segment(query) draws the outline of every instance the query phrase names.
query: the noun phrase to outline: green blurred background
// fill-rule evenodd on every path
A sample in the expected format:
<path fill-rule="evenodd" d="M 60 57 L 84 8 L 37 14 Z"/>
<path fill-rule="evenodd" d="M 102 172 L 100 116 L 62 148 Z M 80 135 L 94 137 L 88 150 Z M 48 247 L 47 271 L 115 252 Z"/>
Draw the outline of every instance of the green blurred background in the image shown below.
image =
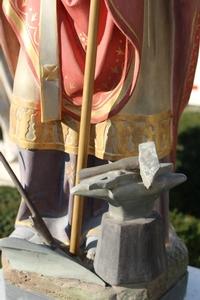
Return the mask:
<path fill-rule="evenodd" d="M 196 107 L 187 107 L 182 116 L 179 128 L 179 134 L 177 150 L 177 162 L 176 167 L 177 171 L 185 174 L 188 178 L 187 182 L 171 191 L 170 198 L 170 208 L 171 212 L 170 215 L 171 221 L 177 232 L 180 238 L 184 240 L 189 250 L 189 255 L 190 265 L 200 267 L 200 154 L 200 109 Z M 8 187 L 0 187 L 0 238 L 7 236 L 12 232 L 20 197 L 16 189 Z"/>

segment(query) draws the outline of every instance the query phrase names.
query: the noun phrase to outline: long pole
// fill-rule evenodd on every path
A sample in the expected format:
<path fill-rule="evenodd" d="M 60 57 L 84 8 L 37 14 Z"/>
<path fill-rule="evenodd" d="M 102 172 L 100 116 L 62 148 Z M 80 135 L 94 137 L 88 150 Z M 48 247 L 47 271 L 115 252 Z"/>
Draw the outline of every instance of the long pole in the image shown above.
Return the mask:
<path fill-rule="evenodd" d="M 95 68 L 96 64 L 97 42 L 97 38 L 99 18 L 99 10 L 100 0 L 91 0 L 90 3 L 89 26 L 88 29 L 88 39 L 86 55 L 85 70 L 84 76 L 83 97 L 79 137 L 79 142 L 77 164 L 75 185 L 79 183 L 79 173 L 82 168 L 86 167 L 87 162 L 88 148 L 90 133 L 90 123 L 91 117 L 92 99 L 94 86 Z M 84 204 L 83 197 L 75 195 L 74 198 L 73 210 L 72 221 L 72 227 L 70 243 L 70 252 L 77 255 L 79 247 L 81 231 L 83 215 L 83 210 Z"/>

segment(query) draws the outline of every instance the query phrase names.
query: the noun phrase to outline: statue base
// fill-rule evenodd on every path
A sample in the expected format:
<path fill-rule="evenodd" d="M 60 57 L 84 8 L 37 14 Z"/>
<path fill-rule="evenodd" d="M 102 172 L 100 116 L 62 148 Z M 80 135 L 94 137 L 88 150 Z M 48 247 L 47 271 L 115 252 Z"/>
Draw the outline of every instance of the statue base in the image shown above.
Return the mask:
<path fill-rule="evenodd" d="M 38 245 L 34 246 L 32 250 L 27 248 L 32 246 L 30 242 L 23 246 L 21 241 L 22 248 L 20 251 L 19 247 L 12 248 L 6 240 L 0 243 L 2 249 L 3 259 L 3 271 L 5 280 L 10 283 L 25 290 L 38 293 L 47 296 L 51 299 L 78 299 L 82 300 L 89 299 L 93 300 L 122 299 L 149 300 L 155 300 L 160 298 L 186 274 L 188 259 L 188 255 L 186 247 L 171 229 L 170 236 L 170 243 L 166 245 L 167 261 L 167 270 L 162 274 L 150 282 L 115 286 L 108 285 L 94 273 L 88 269 L 76 263 L 73 259 L 69 259 L 53 252 L 44 246 Z"/>

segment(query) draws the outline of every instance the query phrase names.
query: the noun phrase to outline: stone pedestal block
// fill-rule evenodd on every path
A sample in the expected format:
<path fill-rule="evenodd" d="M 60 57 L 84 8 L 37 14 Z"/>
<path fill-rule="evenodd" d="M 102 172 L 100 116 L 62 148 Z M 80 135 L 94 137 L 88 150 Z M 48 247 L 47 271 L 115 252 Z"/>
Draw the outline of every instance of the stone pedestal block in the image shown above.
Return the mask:
<path fill-rule="evenodd" d="M 66 299 L 79 300 L 111 300 L 117 299 L 158 300 L 183 277 L 186 272 L 188 261 L 188 254 L 185 246 L 175 233 L 171 227 L 170 229 L 169 242 L 166 246 L 167 264 L 167 270 L 152 281 L 133 284 L 123 284 L 120 286 L 108 286 L 97 276 L 93 273 L 79 265 L 74 264 L 70 259 L 52 252 L 48 247 L 40 245 L 31 244 L 20 239 L 18 246 L 16 239 L 10 238 L 0 240 L 0 245 L 3 255 L 3 268 L 4 278 L 9 285 L 13 284 L 15 289 L 11 298 L 6 294 L 6 300 L 16 299 L 19 295 L 16 291 L 17 287 L 33 294 L 41 294 L 45 298 L 62 300 Z M 169 299 L 180 299 L 172 296 Z M 28 295 L 26 299 L 33 299 Z M 107 270 L 110 267 L 108 261 Z M 129 262 L 129 258 L 127 255 L 127 262 Z"/>
<path fill-rule="evenodd" d="M 112 285 L 135 284 L 149 282 L 153 280 L 166 271 L 166 255 L 164 243 L 163 225 L 159 217 L 153 218 L 144 218 L 127 221 L 120 221 L 110 217 L 109 213 L 106 213 L 103 218 L 102 225 L 102 230 L 100 239 L 98 243 L 94 266 L 96 272 L 103 280 Z"/>

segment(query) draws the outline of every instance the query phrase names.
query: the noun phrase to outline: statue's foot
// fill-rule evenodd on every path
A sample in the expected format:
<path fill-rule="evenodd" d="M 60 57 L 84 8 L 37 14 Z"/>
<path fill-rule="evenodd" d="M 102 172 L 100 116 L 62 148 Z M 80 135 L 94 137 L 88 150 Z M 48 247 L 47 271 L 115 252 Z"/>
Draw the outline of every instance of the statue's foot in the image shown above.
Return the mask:
<path fill-rule="evenodd" d="M 17 226 L 13 232 L 10 235 L 11 238 L 17 238 L 26 240 L 32 243 L 39 244 L 43 244 L 42 238 L 39 235 L 35 230 L 34 228 L 26 226 Z"/>
<path fill-rule="evenodd" d="M 38 233 L 32 225 L 30 220 L 26 220 L 22 221 L 17 221 L 15 230 L 11 233 L 10 237 L 20 238 L 36 244 L 44 244 L 43 239 Z M 46 223 L 47 227 L 54 238 L 63 243 L 66 245 L 69 245 L 69 239 L 65 230 L 66 226 L 68 222 L 68 216 L 63 216 L 65 217 L 55 218 L 43 218 L 44 222 Z"/>
<path fill-rule="evenodd" d="M 93 261 L 94 261 L 95 256 L 96 254 L 96 250 L 98 239 L 100 237 L 96 236 L 88 236 L 86 240 L 86 247 L 85 245 L 86 253 L 87 253 L 86 256 L 88 260 Z"/>
<path fill-rule="evenodd" d="M 102 215 L 98 215 L 98 216 L 91 218 L 85 225 L 83 229 L 82 239 L 81 243 L 84 250 L 86 256 L 92 263 L 95 257 L 97 244 L 99 236 L 100 236 L 101 222 Z M 44 244 L 42 237 L 38 233 L 31 224 L 31 220 L 27 220 L 23 221 L 17 221 L 15 230 L 11 233 L 10 237 L 23 239 L 36 244 Z M 68 222 L 68 216 L 58 218 L 43 218 L 50 232 L 54 238 L 68 246 L 69 244 L 69 239 L 65 229 Z"/>
<path fill-rule="evenodd" d="M 85 241 L 85 246 L 86 258 L 92 262 L 93 262 L 95 257 L 97 244 L 100 235 L 101 229 L 101 224 L 102 214 L 100 214 L 97 216 L 92 218 L 87 222 L 86 223 L 83 229 L 84 229 L 84 232 L 83 237 Z"/>

